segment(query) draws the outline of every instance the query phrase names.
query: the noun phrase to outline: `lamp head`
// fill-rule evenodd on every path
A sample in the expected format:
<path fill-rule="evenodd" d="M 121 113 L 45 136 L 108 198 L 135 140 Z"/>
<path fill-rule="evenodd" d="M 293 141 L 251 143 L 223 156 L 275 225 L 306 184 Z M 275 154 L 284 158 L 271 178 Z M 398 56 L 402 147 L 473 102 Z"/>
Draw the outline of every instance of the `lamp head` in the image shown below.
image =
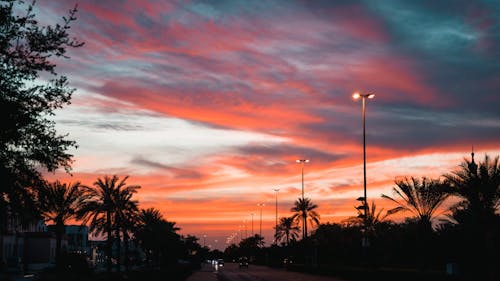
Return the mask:
<path fill-rule="evenodd" d="M 355 92 L 352 96 L 354 100 L 355 99 L 356 100 L 360 98 L 361 96 L 359 92 Z"/>

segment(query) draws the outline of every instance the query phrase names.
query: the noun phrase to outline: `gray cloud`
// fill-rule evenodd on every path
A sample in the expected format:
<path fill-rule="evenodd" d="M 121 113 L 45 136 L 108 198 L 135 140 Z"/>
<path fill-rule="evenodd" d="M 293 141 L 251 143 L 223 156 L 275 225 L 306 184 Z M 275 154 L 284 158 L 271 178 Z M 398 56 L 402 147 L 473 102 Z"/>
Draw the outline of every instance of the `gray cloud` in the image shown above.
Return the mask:
<path fill-rule="evenodd" d="M 204 177 L 203 174 L 193 169 L 185 168 L 174 167 L 167 165 L 154 161 L 146 159 L 142 157 L 134 157 L 130 163 L 132 164 L 154 169 L 163 170 L 173 173 L 173 178 L 178 179 L 200 179 Z"/>
<path fill-rule="evenodd" d="M 318 163 L 327 163 L 338 160 L 343 158 L 345 156 L 342 154 L 334 154 L 307 147 L 302 147 L 294 146 L 286 144 L 281 144 L 277 145 L 259 145 L 239 147 L 238 151 L 244 154 L 257 155 L 261 156 L 266 159 L 272 160 L 273 159 L 280 160 L 292 156 L 305 157 L 311 159 Z"/>

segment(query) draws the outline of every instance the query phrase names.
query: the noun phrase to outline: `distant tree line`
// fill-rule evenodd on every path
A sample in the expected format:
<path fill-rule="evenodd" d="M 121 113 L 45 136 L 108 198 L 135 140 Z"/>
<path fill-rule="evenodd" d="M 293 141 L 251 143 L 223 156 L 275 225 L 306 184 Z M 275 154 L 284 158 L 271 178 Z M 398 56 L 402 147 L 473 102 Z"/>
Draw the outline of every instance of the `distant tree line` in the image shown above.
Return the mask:
<path fill-rule="evenodd" d="M 396 179 L 391 195 L 382 194 L 382 198 L 394 203 L 395 207 L 388 210 L 378 209 L 374 202 L 368 205 L 365 217 L 364 208 L 355 208 L 358 214 L 339 223 L 319 224 L 319 215 L 315 210 L 318 206 L 309 199 L 298 199 L 292 208 L 293 216 L 281 218 L 276 233 L 276 243 L 266 248 L 255 242 L 264 239 L 257 235 L 230 246 L 225 251 L 227 257 L 233 259 L 242 255 L 252 255 L 254 262 L 276 266 L 285 266 L 298 270 L 309 270 L 313 272 L 325 272 L 355 279 L 359 277 L 347 269 L 358 268 L 359 274 L 369 272 L 381 272 L 381 268 L 392 268 L 397 272 L 408 272 L 403 279 L 411 275 L 428 280 L 443 280 L 446 267 L 451 271 L 449 278 L 461 278 L 461 280 L 499 280 L 498 259 L 500 244 L 500 168 L 499 157 L 491 158 L 486 154 L 484 159 L 478 165 L 472 160 L 465 159 L 458 169 L 436 179 L 408 177 Z M 317 227 L 310 236 L 304 236 L 299 240 L 300 223 L 304 218 Z M 404 221 L 399 223 L 389 220 L 390 216 L 398 213 L 406 215 Z"/>
<path fill-rule="evenodd" d="M 198 243 L 198 238 L 194 236 L 183 237 L 177 233 L 180 229 L 175 223 L 164 219 L 160 211 L 154 208 L 142 209 L 138 207 L 139 202 L 132 197 L 141 186 L 126 184 L 127 176 L 122 178 L 115 175 L 98 178 L 91 187 L 77 183 L 48 182 L 37 188 L 34 195 L 40 217 L 45 220 L 54 223 L 56 235 L 56 259 L 60 265 L 61 249 L 61 243 L 66 223 L 70 220 L 79 220 L 84 225 L 89 225 L 90 232 L 106 238 L 106 267 L 109 273 L 112 269 L 112 258 L 115 262 L 117 272 L 124 266 L 125 271 L 129 271 L 132 255 L 129 251 L 129 246 L 131 242 L 141 249 L 145 256 L 144 260 L 134 260 L 134 265 L 145 265 L 149 267 L 168 266 L 175 265 L 180 258 L 198 264 L 208 251 Z M 122 246 L 124 251 L 122 255 Z"/>

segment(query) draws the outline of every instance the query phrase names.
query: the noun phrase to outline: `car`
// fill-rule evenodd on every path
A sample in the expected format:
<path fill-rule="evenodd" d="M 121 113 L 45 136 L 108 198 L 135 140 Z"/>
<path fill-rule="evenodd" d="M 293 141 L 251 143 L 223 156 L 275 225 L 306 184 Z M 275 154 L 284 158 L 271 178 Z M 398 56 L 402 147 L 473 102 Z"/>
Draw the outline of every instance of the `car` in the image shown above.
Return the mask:
<path fill-rule="evenodd" d="M 222 259 L 218 259 L 217 261 L 217 265 L 220 266 L 224 266 L 224 260 Z"/>
<path fill-rule="evenodd" d="M 240 257 L 238 261 L 239 262 L 239 266 L 240 268 L 244 267 L 248 268 L 249 264 L 248 262 L 248 258 L 246 257 Z"/>
<path fill-rule="evenodd" d="M 285 268 L 287 268 L 291 265 L 293 264 L 293 257 L 289 256 L 287 258 L 286 256 L 283 260 L 283 264 Z"/>

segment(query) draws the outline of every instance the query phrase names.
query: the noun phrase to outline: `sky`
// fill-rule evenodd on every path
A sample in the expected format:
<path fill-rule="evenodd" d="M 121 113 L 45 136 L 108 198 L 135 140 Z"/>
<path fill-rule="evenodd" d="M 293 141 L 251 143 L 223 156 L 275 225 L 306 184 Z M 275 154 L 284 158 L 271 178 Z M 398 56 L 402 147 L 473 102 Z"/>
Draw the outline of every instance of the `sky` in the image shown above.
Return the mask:
<path fill-rule="evenodd" d="M 394 180 L 405 176 L 434 177 L 456 170 L 463 159 L 469 159 L 473 145 L 477 161 L 500 153 L 500 3 L 495 1 L 119 1 L 80 0 L 76 19 L 69 33 L 86 44 L 81 48 L 69 50 L 70 59 L 56 60 L 58 72 L 66 75 L 75 91 L 70 105 L 58 111 L 55 117 L 58 132 L 77 142 L 78 148 L 70 151 L 74 156 L 72 177 L 60 170 L 46 177 L 91 185 L 99 177 L 106 175 L 130 176 L 126 183 L 142 186 L 137 196 L 141 208 L 156 207 L 169 221 L 175 221 L 183 234 L 196 235 L 205 246 L 224 249 L 227 244 L 261 231 L 268 245 L 272 240 L 278 198 L 278 217 L 290 216 L 293 202 L 301 196 L 301 166 L 296 159 L 310 159 L 304 166 L 304 193 L 317 205 L 323 223 L 340 221 L 356 214 L 357 198 L 363 195 L 363 148 L 362 103 L 351 98 L 355 91 L 376 94 L 366 105 L 367 198 L 386 210 L 393 207 L 381 194 L 393 195 Z M 38 0 L 36 11 L 42 23 L 55 24 L 78 2 Z"/>

